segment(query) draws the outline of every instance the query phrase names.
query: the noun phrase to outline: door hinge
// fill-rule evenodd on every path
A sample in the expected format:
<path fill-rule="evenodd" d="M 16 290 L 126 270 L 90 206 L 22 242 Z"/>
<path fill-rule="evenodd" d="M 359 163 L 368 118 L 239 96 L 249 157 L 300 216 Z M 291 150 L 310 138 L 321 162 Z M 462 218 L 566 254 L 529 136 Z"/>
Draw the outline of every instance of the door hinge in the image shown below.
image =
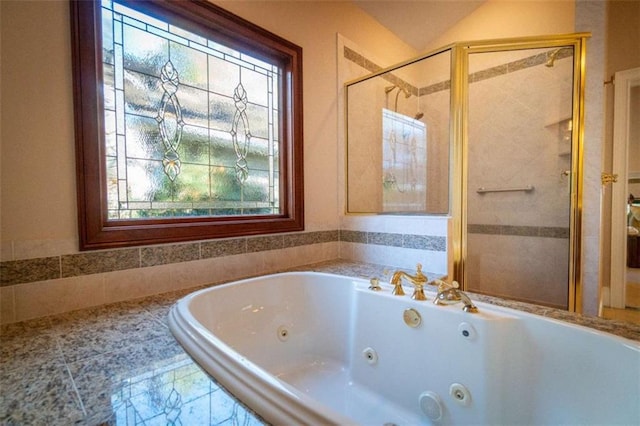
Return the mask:
<path fill-rule="evenodd" d="M 616 183 L 618 179 L 618 174 L 612 174 L 603 172 L 601 175 L 601 181 L 603 186 L 604 186 L 611 183 Z"/>

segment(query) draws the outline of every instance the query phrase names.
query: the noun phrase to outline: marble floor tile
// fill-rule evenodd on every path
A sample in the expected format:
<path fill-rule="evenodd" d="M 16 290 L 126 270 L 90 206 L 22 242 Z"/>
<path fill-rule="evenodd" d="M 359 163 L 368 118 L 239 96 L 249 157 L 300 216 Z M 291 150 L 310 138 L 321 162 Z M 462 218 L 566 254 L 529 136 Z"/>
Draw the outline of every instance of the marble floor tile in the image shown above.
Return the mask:
<path fill-rule="evenodd" d="M 0 425 L 66 425 L 76 423 L 86 417 L 72 380 L 64 363 L 58 360 L 53 360 L 36 364 L 26 365 L 9 370 L 1 371 L 0 376 Z"/>
<path fill-rule="evenodd" d="M 32 366 L 57 360 L 62 362 L 62 354 L 57 339 L 53 335 L 41 331 L 37 332 L 31 330 L 23 335 L 15 335 L 11 337 L 7 337 L 3 336 L 0 340 L 0 372 L 5 372 L 20 368 L 28 368 Z"/>
<path fill-rule="evenodd" d="M 104 326 L 97 327 L 91 326 L 84 330 L 80 329 L 67 333 L 58 336 L 61 351 L 67 363 L 71 363 L 107 353 L 111 351 L 124 350 L 134 345 L 141 344 L 159 337 L 170 335 L 168 328 L 163 324 L 147 315 L 134 321 L 126 319 L 120 323 L 105 322 Z"/>

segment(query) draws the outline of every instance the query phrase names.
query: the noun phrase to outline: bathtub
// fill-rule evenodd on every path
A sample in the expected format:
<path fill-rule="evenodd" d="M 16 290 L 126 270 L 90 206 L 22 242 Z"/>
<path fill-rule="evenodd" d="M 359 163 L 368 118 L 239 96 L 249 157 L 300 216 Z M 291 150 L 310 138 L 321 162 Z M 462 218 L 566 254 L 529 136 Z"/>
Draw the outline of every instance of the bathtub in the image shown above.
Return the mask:
<path fill-rule="evenodd" d="M 199 365 L 265 420 L 275 425 L 317 425 L 340 424 L 385 425 L 554 424 L 640 424 L 640 343 L 595 330 L 479 302 L 477 314 L 463 312 L 460 305 L 441 306 L 403 296 L 392 296 L 389 284 L 382 284 L 382 291 L 371 291 L 367 280 L 322 273 L 294 272 L 249 279 L 198 291 L 179 300 L 170 311 L 169 322 L 172 333 Z M 427 292 L 430 301 L 436 294 Z"/>

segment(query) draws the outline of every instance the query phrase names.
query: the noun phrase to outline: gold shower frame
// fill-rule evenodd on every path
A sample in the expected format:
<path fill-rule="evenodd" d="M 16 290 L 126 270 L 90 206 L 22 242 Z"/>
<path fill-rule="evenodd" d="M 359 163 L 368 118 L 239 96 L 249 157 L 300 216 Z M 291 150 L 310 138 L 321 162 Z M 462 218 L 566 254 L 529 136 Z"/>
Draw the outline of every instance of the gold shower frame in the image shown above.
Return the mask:
<path fill-rule="evenodd" d="M 571 143 L 570 201 L 571 207 L 569 240 L 568 311 L 582 312 L 582 285 L 581 272 L 582 240 L 581 235 L 582 221 L 584 121 L 584 102 L 586 39 L 591 36 L 588 32 L 574 34 L 487 40 L 456 43 L 453 48 L 452 63 L 453 72 L 451 90 L 452 103 L 451 120 L 453 176 L 452 175 L 453 188 L 452 192 L 449 255 L 451 260 L 448 271 L 453 280 L 457 280 L 465 289 L 465 268 L 467 257 L 467 183 L 468 161 L 468 130 L 467 126 L 468 108 L 468 62 L 470 54 L 525 49 L 561 47 L 573 47 L 573 87 L 572 110 L 573 129 Z"/>
<path fill-rule="evenodd" d="M 460 42 L 450 44 L 378 71 L 345 83 L 345 87 L 375 77 L 446 51 L 451 51 L 450 154 L 450 219 L 448 237 L 448 277 L 459 282 L 465 290 L 465 269 L 467 257 L 467 211 L 468 131 L 467 127 L 468 109 L 468 63 L 470 54 L 524 49 L 573 47 L 573 82 L 572 111 L 573 129 L 571 139 L 570 209 L 570 241 L 568 285 L 568 311 L 582 312 L 582 271 L 581 267 L 582 245 L 581 233 L 582 223 L 584 119 L 584 104 L 586 41 L 591 35 L 589 32 L 568 34 L 483 40 Z M 347 91 L 345 89 L 345 104 L 348 104 Z M 347 113 L 345 107 L 345 123 Z"/>

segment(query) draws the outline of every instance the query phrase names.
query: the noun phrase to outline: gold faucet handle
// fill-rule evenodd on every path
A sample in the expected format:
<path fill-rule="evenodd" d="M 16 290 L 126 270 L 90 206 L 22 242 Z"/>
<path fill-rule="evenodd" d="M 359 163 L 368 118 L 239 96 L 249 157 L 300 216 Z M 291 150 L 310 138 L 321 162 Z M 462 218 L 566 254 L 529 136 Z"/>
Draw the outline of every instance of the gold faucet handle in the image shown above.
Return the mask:
<path fill-rule="evenodd" d="M 380 287 L 380 282 L 379 278 L 375 277 L 370 279 L 370 285 L 368 288 L 369 290 L 376 291 L 381 291 L 382 289 L 381 285 Z"/>
<path fill-rule="evenodd" d="M 460 286 L 458 282 L 454 280 L 450 284 L 442 280 L 437 280 L 439 281 L 438 286 L 438 291 L 455 290 L 459 289 Z"/>
<path fill-rule="evenodd" d="M 422 272 L 422 264 L 418 263 L 417 262 L 416 269 L 415 281 L 422 284 L 427 283 L 428 280 L 426 275 Z"/>
<path fill-rule="evenodd" d="M 443 280 L 437 278 L 427 283 L 429 284 L 427 285 L 437 286 L 439 292 L 440 291 L 445 290 L 451 288 L 451 285 L 450 285 Z"/>

